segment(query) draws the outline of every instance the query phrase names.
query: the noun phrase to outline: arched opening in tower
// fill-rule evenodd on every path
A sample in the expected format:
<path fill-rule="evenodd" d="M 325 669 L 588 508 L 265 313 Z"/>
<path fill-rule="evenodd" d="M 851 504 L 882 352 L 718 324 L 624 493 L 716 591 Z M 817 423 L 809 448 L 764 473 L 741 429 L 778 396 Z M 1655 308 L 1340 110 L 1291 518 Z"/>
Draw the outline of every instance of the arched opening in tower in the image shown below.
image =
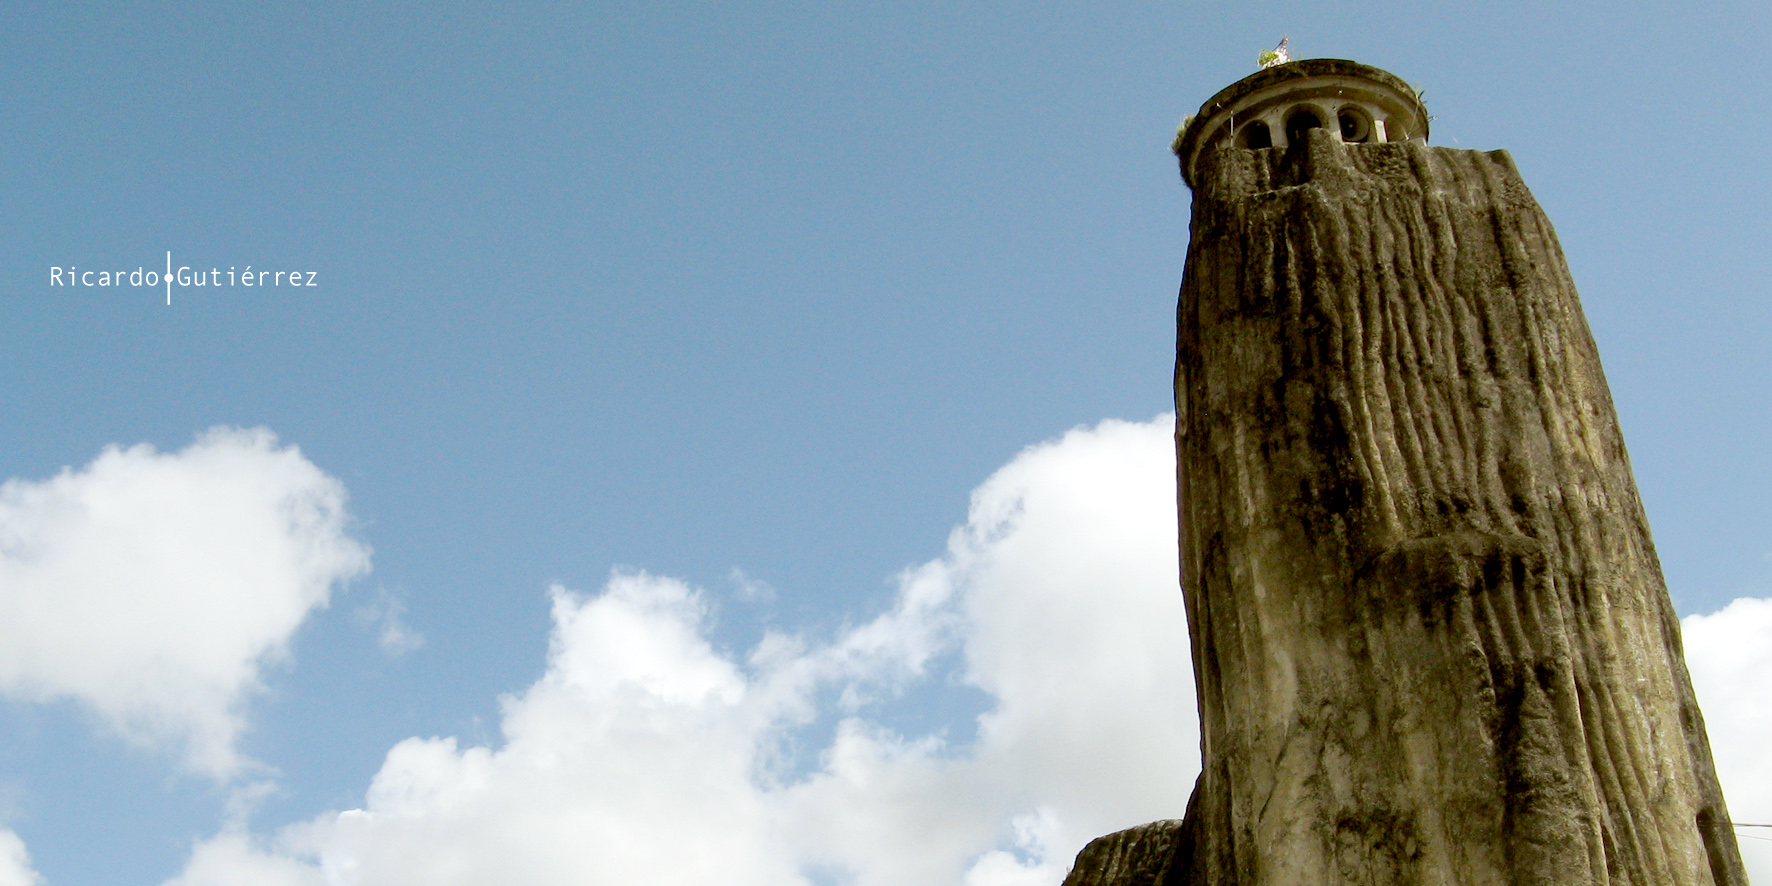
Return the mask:
<path fill-rule="evenodd" d="M 1372 120 L 1361 108 L 1350 106 L 1340 110 L 1338 117 L 1338 122 L 1342 141 L 1350 143 L 1364 143 L 1371 140 L 1373 132 Z"/>
<path fill-rule="evenodd" d="M 1292 111 L 1286 121 L 1286 134 L 1289 145 L 1303 142 L 1306 138 L 1305 133 L 1311 129 L 1322 128 L 1323 124 L 1321 119 L 1313 109 L 1307 108 L 1299 108 Z"/>

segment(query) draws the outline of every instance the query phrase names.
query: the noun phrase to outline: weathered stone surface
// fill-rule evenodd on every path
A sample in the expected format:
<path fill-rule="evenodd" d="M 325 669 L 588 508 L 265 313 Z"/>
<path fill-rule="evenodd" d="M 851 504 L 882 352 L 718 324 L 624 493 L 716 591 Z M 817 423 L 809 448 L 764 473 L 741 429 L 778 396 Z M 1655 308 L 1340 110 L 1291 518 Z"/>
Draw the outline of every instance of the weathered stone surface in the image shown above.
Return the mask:
<path fill-rule="evenodd" d="M 1644 886 L 1742 886 L 1746 883 L 1680 647 L 1679 626 L 1663 582 L 1595 346 L 1553 231 L 1507 156 L 1406 143 L 1349 145 L 1318 129 L 1287 150 L 1219 146 L 1197 158 L 1190 244 L 1178 315 L 1177 434 L 1182 566 L 1201 714 L 1203 772 L 1164 874 L 1169 882 L 1218 886 L 1629 884 Z M 1097 859 L 1135 855 L 1136 839 L 1123 850 L 1084 850 L 1069 883 L 1132 883 L 1096 870 Z"/>
<path fill-rule="evenodd" d="M 1184 821 L 1176 819 L 1153 822 L 1097 838 L 1082 849 L 1062 886 L 1167 886 L 1172 882 L 1168 877 L 1183 836 Z"/>

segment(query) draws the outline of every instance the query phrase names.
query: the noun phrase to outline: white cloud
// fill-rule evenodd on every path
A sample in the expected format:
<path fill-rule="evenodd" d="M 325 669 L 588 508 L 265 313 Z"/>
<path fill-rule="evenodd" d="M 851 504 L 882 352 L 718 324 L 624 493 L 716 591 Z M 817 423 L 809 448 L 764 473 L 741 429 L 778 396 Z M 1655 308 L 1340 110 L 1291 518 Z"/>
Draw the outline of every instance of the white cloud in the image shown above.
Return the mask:
<path fill-rule="evenodd" d="M 146 744 L 179 749 L 188 768 L 225 780 L 243 765 L 234 745 L 243 725 L 241 709 L 265 662 L 284 653 L 288 639 L 311 610 L 326 605 L 331 586 L 368 569 L 368 550 L 345 533 L 344 488 L 267 431 L 216 428 L 178 453 L 163 454 L 146 445 L 107 449 L 90 464 L 40 482 L 12 480 L 0 487 L 0 693 L 24 701 L 77 698 L 122 735 Z"/>
<path fill-rule="evenodd" d="M 1772 599 L 1740 598 L 1714 614 L 1689 616 L 1682 620 L 1682 632 L 1688 665 L 1705 720 L 1717 769 L 1731 817 L 1737 822 L 1772 823 L 1772 753 L 1768 752 L 1768 738 L 1772 736 Z M 1772 883 L 1772 828 L 1741 828 L 1738 840 L 1751 882 Z"/>
<path fill-rule="evenodd" d="M 256 845 L 250 836 L 236 830 L 228 830 L 218 836 L 202 842 L 196 848 L 183 873 L 165 886 L 326 886 L 326 878 L 314 868 L 277 852 Z"/>
<path fill-rule="evenodd" d="M 735 566 L 729 571 L 727 579 L 736 588 L 738 597 L 743 602 L 767 604 L 774 601 L 776 596 L 775 588 L 767 583 L 750 577 L 740 568 Z"/>
<path fill-rule="evenodd" d="M 548 671 L 535 685 L 503 702 L 501 746 L 461 747 L 453 738 L 409 739 L 392 748 L 360 808 L 285 829 L 266 847 L 230 831 L 200 845 L 178 886 L 253 880 L 256 870 L 303 870 L 329 884 L 808 883 L 813 873 L 856 884 L 961 883 L 976 886 L 1055 884 L 1083 842 L 1110 829 L 1181 813 L 1198 764 L 1184 617 L 1177 586 L 1171 424 L 1165 419 L 1143 424 L 1108 422 L 1026 451 L 976 491 L 967 525 L 954 532 L 946 556 L 903 573 L 892 609 L 826 643 L 773 633 L 742 663 L 709 645 L 703 596 L 678 580 L 620 572 L 593 598 L 555 588 Z M 994 699 L 970 744 L 952 747 L 942 734 L 899 735 L 872 718 L 873 702 L 924 688 L 940 658 L 958 652 L 964 678 Z M 844 718 L 810 774 L 781 770 L 778 748 L 819 713 L 815 699 L 835 695 Z"/>
<path fill-rule="evenodd" d="M 24 843 L 14 832 L 6 829 L 0 829 L 0 886 L 35 886 L 41 882 L 41 878 L 33 868 Z"/>
<path fill-rule="evenodd" d="M 945 636 L 944 629 L 962 638 L 967 680 L 995 697 L 994 707 L 980 719 L 975 745 L 946 756 L 899 745 L 853 720 L 828 753 L 826 768 L 786 792 L 798 819 L 825 832 L 801 852 L 855 873 L 856 884 L 961 882 L 1010 884 L 1025 882 L 1034 868 L 1045 883 L 1057 883 L 1084 842 L 1111 830 L 1182 813 L 1198 767 L 1198 739 L 1185 619 L 1177 577 L 1173 444 L 1169 419 L 1141 424 L 1110 421 L 1025 451 L 974 492 L 967 524 L 950 537 L 948 556 L 907 573 L 901 583 L 901 610 L 856 633 L 891 624 L 893 637 Z M 934 652 L 924 641 L 906 659 L 927 660 Z"/>
<path fill-rule="evenodd" d="M 398 657 L 422 647 L 425 641 L 423 635 L 405 623 L 404 616 L 408 609 L 403 601 L 385 588 L 380 588 L 369 601 L 356 607 L 353 611 L 353 620 L 361 627 L 375 631 L 378 643 L 383 652 L 390 657 Z"/>
<path fill-rule="evenodd" d="M 359 808 L 286 828 L 264 845 L 232 830 L 199 845 L 179 886 L 250 882 L 374 886 L 478 884 L 655 883 L 1056 886 L 1085 841 L 1112 830 L 1182 813 L 1198 766 L 1198 745 L 1184 613 L 1177 585 L 1171 425 L 1167 418 L 1149 423 L 1106 422 L 1025 451 L 974 492 L 967 524 L 952 533 L 945 556 L 902 573 L 890 610 L 825 642 L 773 632 L 742 662 L 712 648 L 702 594 L 675 579 L 618 572 L 595 597 L 555 589 L 549 667 L 537 684 L 503 701 L 501 745 L 462 748 L 454 738 L 409 739 L 392 748 Z M 1739 601 L 1723 614 L 1686 620 L 1687 644 L 1734 814 L 1767 814 L 1767 680 L 1772 674 L 1772 601 Z M 877 701 L 930 690 L 956 654 L 962 680 L 987 694 L 991 704 L 963 744 L 942 732 L 902 734 L 889 729 Z M 785 768 L 779 751 L 823 715 L 840 718 L 810 771 Z M 1769 877 L 1744 838 L 1755 876 Z"/>
<path fill-rule="evenodd" d="M 554 634 L 547 674 L 520 696 L 504 700 L 503 748 L 460 748 L 454 739 L 408 739 L 392 749 L 369 789 L 365 809 L 323 819 L 284 835 L 336 883 L 411 884 L 697 882 L 785 884 L 797 882 L 791 860 L 779 851 L 779 821 L 752 779 L 756 748 L 765 728 L 738 667 L 714 653 L 702 634 L 704 609 L 698 596 L 678 581 L 621 573 L 594 599 L 554 589 Z"/>

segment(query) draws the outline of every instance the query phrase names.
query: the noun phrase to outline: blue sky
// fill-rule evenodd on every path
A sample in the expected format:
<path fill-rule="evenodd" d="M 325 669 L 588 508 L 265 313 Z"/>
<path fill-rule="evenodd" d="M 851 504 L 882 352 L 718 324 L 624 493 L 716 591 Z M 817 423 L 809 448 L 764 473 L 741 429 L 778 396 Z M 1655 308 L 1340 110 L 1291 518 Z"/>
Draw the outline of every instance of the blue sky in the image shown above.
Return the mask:
<path fill-rule="evenodd" d="M 90 615 L 51 605 L 62 652 L 0 666 L 0 818 L 48 884 L 156 883 L 269 864 L 292 883 L 381 843 L 311 824 L 359 808 L 408 738 L 509 749 L 512 716 L 548 707 L 548 687 L 653 661 L 694 696 L 752 757 L 729 786 L 769 822 L 886 802 L 844 780 L 843 747 L 923 773 L 973 815 L 940 867 L 905 872 L 851 845 L 896 846 L 884 812 L 847 837 L 755 836 L 756 874 L 864 883 L 911 877 L 1046 883 L 1084 831 L 1185 803 L 1187 741 L 1160 785 L 1183 784 L 1176 801 L 1092 799 L 1087 780 L 1001 775 L 1058 751 L 1004 725 L 1075 697 L 1026 690 L 1035 662 L 990 645 L 1020 622 L 997 601 L 1024 567 L 1054 595 L 1098 593 L 1107 559 L 1049 562 L 1018 547 L 990 503 L 1064 487 L 1073 465 L 1140 464 L 1170 402 L 1174 298 L 1185 247 L 1188 195 L 1166 150 L 1177 122 L 1287 33 L 1297 56 L 1349 57 L 1393 71 L 1425 91 L 1436 145 L 1509 150 L 1557 228 L 1602 353 L 1676 606 L 1691 617 L 1772 593 L 1772 473 L 1760 450 L 1772 424 L 1771 280 L 1772 131 L 1761 64 L 1772 48 L 1772 14 L 1763 3 L 1676 4 L 687 4 L 636 11 L 599 4 L 13 4 L 0 11 L 2 181 L 0 479 L 12 479 L 8 533 L 63 531 L 104 563 L 41 585 L 89 601 Z M 181 266 L 314 271 L 316 286 L 163 290 L 51 286 L 51 267 L 159 269 L 168 251 Z M 150 480 L 184 490 L 190 513 L 118 512 L 166 535 L 136 564 L 55 515 L 54 501 L 155 501 Z M 196 621 L 140 627 L 144 662 L 186 662 L 167 699 L 127 688 L 130 607 L 189 592 Z M 607 617 L 663 644 L 637 659 L 575 665 L 572 626 Z M 1094 551 L 1086 501 L 1058 495 L 1050 546 Z M 1155 564 L 1122 584 L 1158 606 L 1164 579 Z M 1772 645 L 1753 614 L 1727 619 L 1749 649 Z M 527 782 L 512 754 L 488 763 L 519 800 Z M 1717 673 L 1772 678 L 1772 662 L 1747 656 Z M 1163 710 L 1150 730 L 1191 729 L 1192 710 Z M 270 499 L 235 500 L 239 475 L 264 479 Z M 0 594 L 24 599 L 29 574 L 9 565 Z M 588 769 L 572 784 L 626 806 Z M 1145 501 L 1132 478 L 1106 501 Z M 314 519 L 288 525 L 291 500 Z"/>

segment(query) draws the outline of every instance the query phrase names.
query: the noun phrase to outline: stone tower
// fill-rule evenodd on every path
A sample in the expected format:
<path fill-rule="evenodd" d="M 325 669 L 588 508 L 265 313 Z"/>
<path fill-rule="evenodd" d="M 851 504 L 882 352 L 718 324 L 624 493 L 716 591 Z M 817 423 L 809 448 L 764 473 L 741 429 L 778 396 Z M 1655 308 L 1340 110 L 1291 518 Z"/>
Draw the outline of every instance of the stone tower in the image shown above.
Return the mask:
<path fill-rule="evenodd" d="M 1426 147 L 1428 117 L 1415 92 L 1394 75 L 1349 61 L 1320 59 L 1281 64 L 1234 83 L 1207 102 L 1176 140 L 1182 175 L 1193 192 L 1191 236 L 1179 305 L 1176 392 L 1181 567 L 1200 705 L 1203 771 L 1184 818 L 1107 836 L 1085 848 L 1067 884 L 1158 883 L 1222 886 L 1586 886 L 1746 886 L 1745 878 L 1683 657 L 1679 634 L 1598 357 L 1554 233 L 1506 153 Z"/>

